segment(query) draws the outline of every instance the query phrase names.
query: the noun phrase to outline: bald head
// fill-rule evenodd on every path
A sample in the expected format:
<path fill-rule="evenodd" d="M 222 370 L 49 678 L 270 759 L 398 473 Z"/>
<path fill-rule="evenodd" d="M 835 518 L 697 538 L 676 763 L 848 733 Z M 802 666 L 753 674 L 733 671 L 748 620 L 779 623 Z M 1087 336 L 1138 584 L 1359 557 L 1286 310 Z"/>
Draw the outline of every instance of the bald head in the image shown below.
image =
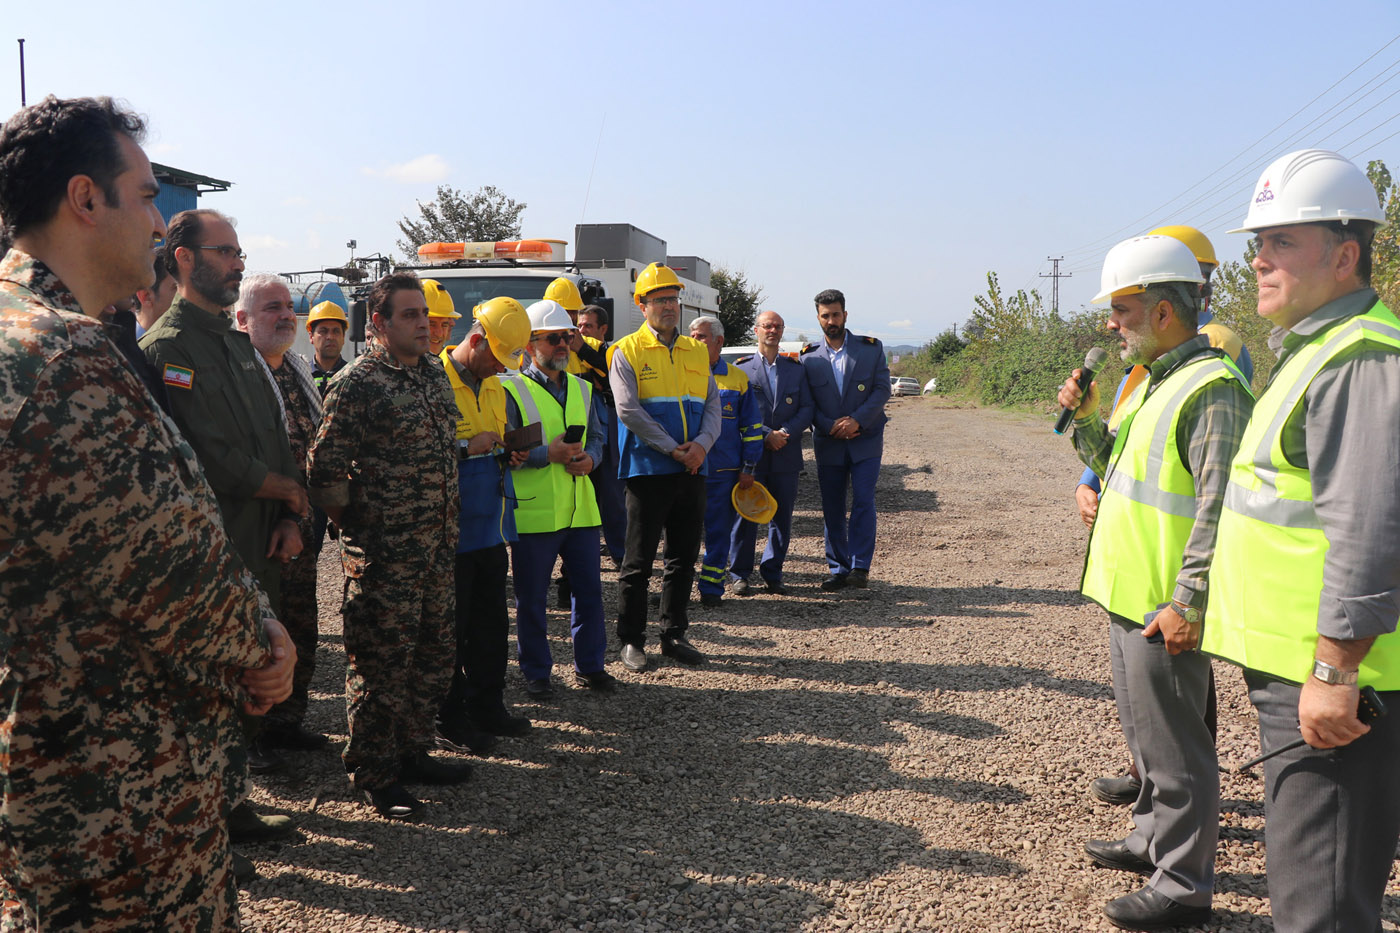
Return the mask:
<path fill-rule="evenodd" d="M 784 322 L 782 317 L 774 311 L 764 311 L 759 314 L 755 324 L 755 334 L 758 345 L 763 356 L 770 362 L 776 357 L 784 331 Z"/>

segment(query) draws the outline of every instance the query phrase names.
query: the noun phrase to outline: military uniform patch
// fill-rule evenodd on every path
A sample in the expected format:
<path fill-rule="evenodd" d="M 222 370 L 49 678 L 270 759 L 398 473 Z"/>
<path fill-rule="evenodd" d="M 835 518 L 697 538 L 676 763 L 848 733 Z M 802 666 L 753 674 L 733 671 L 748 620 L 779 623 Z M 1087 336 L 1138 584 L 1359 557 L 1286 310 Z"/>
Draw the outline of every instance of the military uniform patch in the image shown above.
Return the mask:
<path fill-rule="evenodd" d="M 167 385 L 187 389 L 192 389 L 194 373 L 191 369 L 168 363 L 163 367 L 163 382 Z"/>

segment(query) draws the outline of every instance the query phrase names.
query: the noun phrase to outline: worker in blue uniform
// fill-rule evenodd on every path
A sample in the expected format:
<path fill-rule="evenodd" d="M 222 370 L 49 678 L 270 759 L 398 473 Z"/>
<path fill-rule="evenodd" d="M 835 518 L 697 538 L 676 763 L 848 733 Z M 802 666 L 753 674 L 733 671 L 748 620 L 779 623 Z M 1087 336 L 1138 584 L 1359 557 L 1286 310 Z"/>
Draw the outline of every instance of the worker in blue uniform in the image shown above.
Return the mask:
<path fill-rule="evenodd" d="M 815 296 L 817 316 L 825 338 L 802 348 L 801 356 L 815 408 L 813 440 L 823 512 L 825 548 L 830 576 L 820 584 L 824 591 L 866 586 L 876 540 L 875 489 L 882 457 L 885 405 L 892 391 L 883 344 L 875 337 L 854 335 L 846 329 L 845 297 L 839 290 L 827 289 Z M 848 522 L 847 505 L 848 488 L 852 497 Z"/>
<path fill-rule="evenodd" d="M 702 314 L 691 323 L 689 337 L 705 345 L 709 355 L 710 369 L 720 396 L 721 422 L 719 437 L 707 454 L 709 473 L 706 479 L 706 500 L 704 550 L 697 584 L 702 606 L 720 607 L 726 580 L 732 530 L 737 514 L 731 499 L 736 483 L 745 490 L 753 485 L 755 468 L 762 451 L 762 425 L 757 405 L 746 374 L 720 356 L 724 341 L 724 325 L 717 317 Z"/>
<path fill-rule="evenodd" d="M 802 437 L 812 423 L 814 407 L 804 368 L 798 361 L 779 353 L 785 325 L 781 316 L 772 310 L 759 313 L 754 329 L 760 353 L 737 360 L 736 366 L 749 377 L 750 393 L 757 405 L 762 423 L 763 450 L 755 469 L 755 480 L 765 486 L 777 502 L 777 511 L 768 525 L 767 544 L 758 570 L 766 591 L 784 596 L 788 591 L 782 580 L 799 477 L 803 465 Z M 730 551 L 733 594 L 743 596 L 750 594 L 758 524 L 736 516 L 733 526 Z"/>

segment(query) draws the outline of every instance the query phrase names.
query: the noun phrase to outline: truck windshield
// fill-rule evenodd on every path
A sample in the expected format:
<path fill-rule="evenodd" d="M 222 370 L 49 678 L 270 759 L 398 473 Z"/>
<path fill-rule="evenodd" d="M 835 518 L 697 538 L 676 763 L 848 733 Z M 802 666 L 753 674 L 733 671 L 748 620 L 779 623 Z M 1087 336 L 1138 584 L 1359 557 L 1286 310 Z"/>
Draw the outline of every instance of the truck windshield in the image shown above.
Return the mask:
<path fill-rule="evenodd" d="M 478 304 L 492 298 L 503 296 L 514 298 L 525 306 L 541 299 L 552 278 L 540 276 L 515 276 L 504 274 L 499 276 L 484 276 L 460 278 L 444 277 L 436 279 L 451 296 L 455 310 L 463 316 L 455 324 L 447 345 L 456 345 L 464 340 L 473 323 L 472 309 Z M 432 278 L 431 274 L 422 272 L 423 277 Z"/>

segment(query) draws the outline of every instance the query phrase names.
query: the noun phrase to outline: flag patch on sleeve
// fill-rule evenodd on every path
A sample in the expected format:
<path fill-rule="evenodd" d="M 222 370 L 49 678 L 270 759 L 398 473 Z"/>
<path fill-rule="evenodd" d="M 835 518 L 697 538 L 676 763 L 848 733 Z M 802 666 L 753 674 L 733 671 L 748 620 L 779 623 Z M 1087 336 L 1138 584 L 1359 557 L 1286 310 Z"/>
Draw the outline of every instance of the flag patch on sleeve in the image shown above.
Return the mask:
<path fill-rule="evenodd" d="M 167 385 L 191 390 L 194 377 L 193 370 L 167 363 L 163 370 L 163 381 Z"/>

